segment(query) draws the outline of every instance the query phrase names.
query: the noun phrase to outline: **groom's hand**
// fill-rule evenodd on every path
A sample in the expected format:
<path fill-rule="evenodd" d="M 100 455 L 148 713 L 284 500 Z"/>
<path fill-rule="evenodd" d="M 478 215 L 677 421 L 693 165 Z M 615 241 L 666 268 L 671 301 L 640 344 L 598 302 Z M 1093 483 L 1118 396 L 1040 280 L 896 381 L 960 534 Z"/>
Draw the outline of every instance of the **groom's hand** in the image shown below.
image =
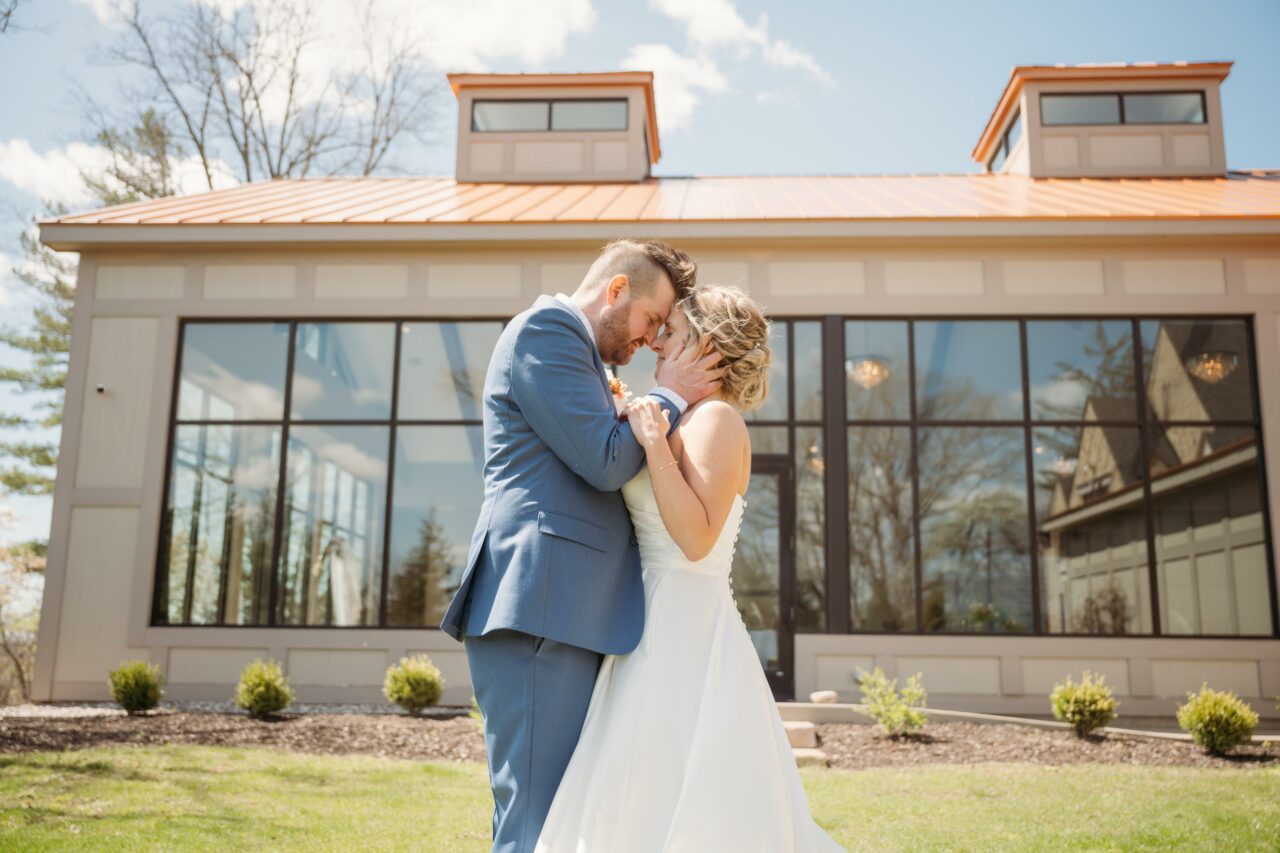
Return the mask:
<path fill-rule="evenodd" d="M 722 387 L 721 377 L 726 368 L 716 368 L 722 357 L 710 342 L 702 353 L 686 348 L 683 341 L 673 342 L 664 354 L 665 358 L 655 377 L 656 383 L 678 393 L 690 406 Z"/>

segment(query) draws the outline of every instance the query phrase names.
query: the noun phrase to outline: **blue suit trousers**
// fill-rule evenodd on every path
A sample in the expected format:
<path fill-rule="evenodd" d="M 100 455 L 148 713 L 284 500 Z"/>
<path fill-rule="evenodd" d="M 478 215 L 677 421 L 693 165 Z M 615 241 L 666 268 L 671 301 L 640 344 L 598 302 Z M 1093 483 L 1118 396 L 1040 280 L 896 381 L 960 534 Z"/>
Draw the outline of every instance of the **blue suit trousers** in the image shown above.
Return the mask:
<path fill-rule="evenodd" d="M 562 777 L 579 738 L 603 655 L 587 649 L 511 630 L 500 630 L 464 638 L 475 695 L 484 718 L 484 733 L 494 805 L 493 820 L 493 853 L 526 853 L 533 850 Z"/>

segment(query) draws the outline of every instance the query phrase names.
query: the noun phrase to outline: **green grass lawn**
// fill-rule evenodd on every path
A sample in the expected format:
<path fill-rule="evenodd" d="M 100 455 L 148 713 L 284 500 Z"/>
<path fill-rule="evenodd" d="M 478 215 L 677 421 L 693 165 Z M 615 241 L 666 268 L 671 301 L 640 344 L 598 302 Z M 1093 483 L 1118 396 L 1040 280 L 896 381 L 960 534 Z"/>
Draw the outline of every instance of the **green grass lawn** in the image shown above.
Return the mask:
<path fill-rule="evenodd" d="M 258 749 L 176 746 L 102 749 L 0 756 L 0 849 L 187 850 L 239 850 L 246 849 L 487 851 L 490 802 L 483 765 L 427 763 L 361 756 L 323 757 Z M 1151 849 L 1280 850 L 1280 768 L 1240 770 L 1096 766 L 1053 768 L 993 763 L 975 767 L 941 766 L 860 771 L 806 770 L 803 775 L 816 818 L 843 844 L 853 850 L 972 850 Z"/>

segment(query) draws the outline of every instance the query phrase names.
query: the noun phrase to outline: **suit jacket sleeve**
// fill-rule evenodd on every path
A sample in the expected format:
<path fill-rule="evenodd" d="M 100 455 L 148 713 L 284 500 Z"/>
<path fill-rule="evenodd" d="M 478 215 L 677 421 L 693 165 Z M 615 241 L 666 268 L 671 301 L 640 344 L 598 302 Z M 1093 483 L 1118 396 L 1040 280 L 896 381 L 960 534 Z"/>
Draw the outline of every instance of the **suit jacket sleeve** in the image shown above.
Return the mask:
<path fill-rule="evenodd" d="M 605 393 L 590 345 L 572 328 L 577 319 L 562 311 L 545 311 L 531 316 L 515 341 L 510 382 L 512 395 L 534 432 L 572 470 L 600 491 L 615 491 L 638 473 L 646 458 L 627 421 L 618 418 L 612 399 Z M 655 394 L 674 427 L 680 416 L 679 410 L 666 398 Z"/>

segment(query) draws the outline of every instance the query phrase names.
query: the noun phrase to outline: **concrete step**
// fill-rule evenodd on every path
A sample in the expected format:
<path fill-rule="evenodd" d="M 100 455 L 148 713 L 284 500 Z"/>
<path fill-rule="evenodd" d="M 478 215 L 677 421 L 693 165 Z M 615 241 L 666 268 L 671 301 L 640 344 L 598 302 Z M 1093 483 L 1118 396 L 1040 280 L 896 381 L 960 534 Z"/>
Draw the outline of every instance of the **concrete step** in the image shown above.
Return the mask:
<path fill-rule="evenodd" d="M 795 748 L 793 751 L 797 765 L 801 767 L 808 766 L 820 766 L 824 767 L 829 766 L 830 761 L 828 755 L 823 751 L 819 749 L 807 748 Z"/>
<path fill-rule="evenodd" d="M 790 744 L 793 748 L 817 748 L 816 726 L 812 722 L 802 721 L 784 721 L 784 727 L 787 733 Z"/>

